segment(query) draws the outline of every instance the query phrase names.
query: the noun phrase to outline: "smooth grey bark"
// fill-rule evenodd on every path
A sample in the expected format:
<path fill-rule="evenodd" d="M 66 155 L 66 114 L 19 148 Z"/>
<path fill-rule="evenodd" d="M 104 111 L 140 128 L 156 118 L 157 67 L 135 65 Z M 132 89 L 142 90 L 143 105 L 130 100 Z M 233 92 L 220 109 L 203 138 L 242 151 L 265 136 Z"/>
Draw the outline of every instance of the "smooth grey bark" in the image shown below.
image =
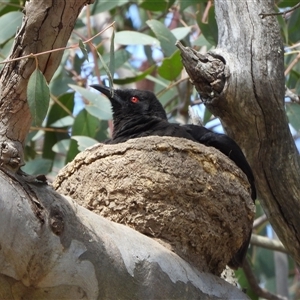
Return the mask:
<path fill-rule="evenodd" d="M 0 291 L 1 299 L 133 299 L 200 299 L 248 299 L 248 297 L 235 287 L 220 278 L 208 273 L 201 273 L 178 256 L 155 241 L 126 226 L 109 221 L 91 212 L 75 203 L 72 199 L 61 196 L 49 186 L 40 182 L 29 182 L 21 176 L 11 177 L 0 171 L 0 184 L 1 188 L 0 201 Z"/>
<path fill-rule="evenodd" d="M 216 16 L 219 32 L 218 46 L 216 50 L 206 55 L 201 55 L 190 49 L 181 47 L 184 64 L 191 78 L 204 101 L 213 114 L 219 117 L 228 135 L 234 139 L 243 149 L 254 172 L 259 199 L 271 223 L 280 239 L 298 264 L 300 263 L 300 224 L 299 220 L 300 202 L 300 165 L 298 152 L 288 126 L 288 122 L 284 106 L 284 76 L 283 49 L 278 22 L 275 16 L 263 18 L 259 14 L 273 11 L 274 0 L 263 1 L 255 0 L 244 1 L 216 0 L 215 5 Z"/>
<path fill-rule="evenodd" d="M 241 291 L 217 277 L 199 272 L 180 258 L 156 242 L 129 228 L 106 220 L 75 204 L 72 200 L 62 197 L 46 184 L 43 176 L 36 177 L 24 175 L 18 171 L 23 162 L 23 144 L 31 123 L 31 119 L 26 98 L 26 89 L 28 80 L 35 67 L 35 62 L 32 57 L 7 64 L 0 73 L 1 92 L 0 99 L 0 151 L 1 157 L 0 184 L 1 188 L 0 199 L 0 296 L 5 299 L 166 299 L 248 299 Z M 65 46 L 68 40 L 78 15 L 83 6 L 93 1 L 83 0 L 32 0 L 26 3 L 26 13 L 23 24 L 16 37 L 15 43 L 10 59 Z M 39 57 L 38 61 L 39 67 L 49 82 L 59 64 L 62 52 L 56 52 Z"/>
<path fill-rule="evenodd" d="M 28 133 L 32 121 L 27 100 L 27 84 L 30 76 L 37 66 L 34 57 L 24 59 L 8 63 L 4 66 L 0 73 L 0 152 L 1 166 L 16 172 L 23 163 L 23 151 L 22 147 Z M 32 54 L 35 54 L 59 48 L 65 47 L 68 41 L 78 16 L 83 6 L 95 2 L 91 0 L 31 0 L 26 2 L 22 24 L 16 35 L 12 51 L 8 59 L 13 59 Z M 63 54 L 62 50 L 37 56 L 38 66 L 48 82 L 50 81 L 59 64 Z"/>

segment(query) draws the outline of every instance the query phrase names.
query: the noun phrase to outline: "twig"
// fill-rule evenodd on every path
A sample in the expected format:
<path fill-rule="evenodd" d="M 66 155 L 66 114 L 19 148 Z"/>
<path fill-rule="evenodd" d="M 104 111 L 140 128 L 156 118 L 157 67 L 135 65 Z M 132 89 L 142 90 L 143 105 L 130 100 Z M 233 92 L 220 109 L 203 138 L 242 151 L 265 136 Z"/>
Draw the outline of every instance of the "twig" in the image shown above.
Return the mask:
<path fill-rule="evenodd" d="M 260 226 L 266 222 L 268 221 L 268 219 L 266 215 L 265 214 L 261 216 L 254 220 L 253 226 L 253 230 L 254 229 Z"/>
<path fill-rule="evenodd" d="M 72 113 L 64 104 L 59 101 L 57 97 L 56 97 L 52 94 L 50 95 L 52 100 L 58 105 L 70 116 L 74 118 L 74 117 Z"/>
<path fill-rule="evenodd" d="M 69 131 L 70 130 L 55 128 L 39 127 L 30 127 L 31 132 L 32 131 L 36 131 L 40 130 L 49 132 L 53 132 L 68 133 Z"/>
<path fill-rule="evenodd" d="M 292 8 L 282 12 L 272 13 L 260 13 L 259 16 L 261 16 L 262 19 L 268 16 L 270 16 L 283 15 L 285 18 L 286 14 L 287 14 L 295 10 L 300 7 L 300 1 L 299 3 L 292 7 Z"/>
<path fill-rule="evenodd" d="M 284 73 L 285 76 L 287 76 L 292 69 L 298 62 L 300 59 L 300 52 L 296 57 L 290 64 L 287 68 Z"/>
<path fill-rule="evenodd" d="M 288 90 L 287 86 L 285 86 L 285 97 L 289 97 L 290 98 L 292 102 L 299 103 L 300 103 L 300 100 L 298 95 L 294 93 L 289 89 Z"/>
<path fill-rule="evenodd" d="M 251 245 L 255 245 L 264 248 L 281 252 L 285 253 L 289 253 L 285 248 L 282 243 L 278 240 L 272 239 L 262 236 L 256 235 L 257 234 L 253 234 L 251 235 L 251 239 L 250 241 Z"/>
<path fill-rule="evenodd" d="M 277 295 L 275 295 L 271 293 L 263 288 L 260 287 L 256 279 L 249 262 L 246 258 L 243 265 L 243 267 L 242 267 L 248 282 L 251 288 L 258 297 L 264 298 L 268 300 L 287 300 L 287 298 Z"/>
<path fill-rule="evenodd" d="M 42 52 L 34 54 L 32 53 L 28 55 L 27 55 L 12 59 L 1 62 L 0 63 L 0 64 L 4 64 L 16 61 L 27 58 L 40 56 L 41 55 L 47 54 L 59 51 L 63 51 L 69 49 L 74 49 L 79 47 L 79 45 L 78 43 L 67 47 L 58 48 Z M 91 42 L 94 38 L 100 35 L 105 31 L 114 25 L 115 22 L 113 22 L 101 31 L 89 39 L 85 41 L 83 41 L 83 44 L 87 44 Z"/>

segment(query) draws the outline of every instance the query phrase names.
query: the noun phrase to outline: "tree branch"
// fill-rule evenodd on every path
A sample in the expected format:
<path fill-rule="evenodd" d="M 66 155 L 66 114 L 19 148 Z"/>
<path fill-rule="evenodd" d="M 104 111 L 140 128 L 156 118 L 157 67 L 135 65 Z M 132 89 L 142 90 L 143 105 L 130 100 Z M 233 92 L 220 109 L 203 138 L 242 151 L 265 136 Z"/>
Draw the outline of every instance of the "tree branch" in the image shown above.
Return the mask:
<path fill-rule="evenodd" d="M 218 48 L 212 53 L 208 53 L 206 58 L 185 47 L 181 47 L 182 56 L 186 69 L 200 94 L 204 96 L 206 105 L 214 115 L 219 117 L 226 133 L 234 139 L 243 149 L 254 172 L 259 196 L 262 205 L 269 220 L 283 244 L 296 261 L 300 264 L 300 225 L 299 221 L 300 201 L 299 197 L 300 193 L 300 164 L 299 155 L 289 128 L 284 105 L 284 95 L 285 91 L 284 80 L 283 48 L 278 24 L 275 17 L 262 19 L 258 14 L 262 11 L 271 11 L 273 7 L 273 1 L 233 1 L 215 0 L 215 6 L 216 16 L 219 32 Z M 225 65 L 223 75 L 215 72 L 217 63 L 211 66 L 211 57 Z M 209 67 L 206 75 L 201 78 L 193 75 L 201 70 L 205 70 L 206 62 Z M 223 89 L 215 88 L 214 83 L 218 79 L 224 82 Z M 219 75 L 210 77 L 211 73 Z"/>

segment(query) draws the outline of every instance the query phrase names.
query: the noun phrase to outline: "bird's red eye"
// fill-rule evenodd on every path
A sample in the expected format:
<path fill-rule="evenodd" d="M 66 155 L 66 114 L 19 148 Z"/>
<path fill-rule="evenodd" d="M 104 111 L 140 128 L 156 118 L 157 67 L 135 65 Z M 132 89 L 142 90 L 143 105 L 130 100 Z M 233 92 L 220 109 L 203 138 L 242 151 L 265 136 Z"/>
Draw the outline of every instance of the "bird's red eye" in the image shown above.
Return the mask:
<path fill-rule="evenodd" d="M 132 103 L 136 103 L 140 101 L 139 100 L 137 97 L 134 96 L 130 98 L 130 100 Z"/>

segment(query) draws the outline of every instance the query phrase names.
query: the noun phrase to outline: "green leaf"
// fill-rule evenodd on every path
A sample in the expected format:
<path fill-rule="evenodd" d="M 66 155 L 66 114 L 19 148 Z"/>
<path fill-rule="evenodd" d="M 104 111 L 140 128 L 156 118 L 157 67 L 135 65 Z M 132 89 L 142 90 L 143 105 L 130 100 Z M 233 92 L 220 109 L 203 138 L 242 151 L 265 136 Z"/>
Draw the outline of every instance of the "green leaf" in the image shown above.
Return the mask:
<path fill-rule="evenodd" d="M 71 140 L 69 139 L 65 139 L 63 140 L 62 140 L 58 142 L 52 147 L 52 151 L 53 151 L 58 154 L 66 155 L 69 149 Z"/>
<path fill-rule="evenodd" d="M 208 42 L 212 45 L 216 46 L 218 42 L 218 29 L 216 21 L 215 16 L 214 6 L 212 6 L 209 11 L 208 18 L 208 22 L 207 24 L 202 22 L 200 18 L 201 18 L 200 14 L 198 14 L 198 24 L 200 28 L 202 33 Z"/>
<path fill-rule="evenodd" d="M 47 118 L 47 122 L 46 126 L 49 127 L 58 120 L 62 119 L 64 117 L 68 116 L 68 112 L 63 109 L 60 104 L 62 104 L 65 107 L 71 112 L 73 112 L 74 104 L 74 92 L 68 93 L 61 95 L 58 99 L 59 104 L 55 102 L 51 107 L 48 114 Z M 57 142 L 61 140 L 70 138 L 68 132 L 64 132 L 46 131 L 44 136 L 43 151 L 43 158 L 47 158 L 53 160 L 56 154 L 52 151 L 52 148 Z"/>
<path fill-rule="evenodd" d="M 286 103 L 286 112 L 290 123 L 294 128 L 296 130 L 299 132 L 300 132 L 300 105 L 297 103 Z"/>
<path fill-rule="evenodd" d="M 178 49 L 171 57 L 167 58 L 164 59 L 161 65 L 158 69 L 158 72 L 160 76 L 170 81 L 175 80 L 177 77 L 181 72 L 183 68 L 183 66 L 181 60 L 180 52 Z"/>
<path fill-rule="evenodd" d="M 114 52 L 114 68 L 115 70 L 121 67 L 122 66 L 128 61 L 131 56 L 131 54 L 127 51 L 125 49 L 121 49 Z M 110 53 L 105 53 L 107 54 L 102 55 L 103 58 L 106 63 L 106 64 L 110 64 L 111 57 Z"/>
<path fill-rule="evenodd" d="M 83 151 L 87 148 L 94 145 L 99 143 L 98 141 L 92 138 L 84 136 L 72 136 L 72 140 L 73 138 L 78 144 L 78 149 L 79 151 Z"/>
<path fill-rule="evenodd" d="M 28 103 L 32 118 L 32 122 L 33 126 L 40 126 L 42 123 L 47 113 L 48 108 L 50 99 L 50 94 L 48 85 L 44 76 L 40 70 L 36 69 L 31 75 L 28 82 L 27 91 L 27 97 Z"/>
<path fill-rule="evenodd" d="M 79 44 L 78 44 L 81 51 L 84 57 L 87 61 L 89 61 L 88 54 L 86 46 L 82 41 L 83 40 L 79 40 Z"/>
<path fill-rule="evenodd" d="M 37 158 L 26 162 L 26 165 L 22 167 L 22 170 L 27 173 L 33 175 L 43 174 L 47 174 L 50 172 L 52 165 L 52 161 L 48 159 L 41 158 Z"/>
<path fill-rule="evenodd" d="M 15 12 L 11 12 L 7 13 L 0 17 L 0 29 L 1 27 L 0 34 L 0 44 L 2 44 L 8 40 L 13 36 L 14 36 L 17 30 L 17 28 L 21 26 L 23 15 L 22 13 L 18 11 L 13 11 Z"/>
<path fill-rule="evenodd" d="M 203 119 L 203 125 L 205 125 L 210 121 L 212 114 L 208 109 L 206 106 L 205 109 Z"/>
<path fill-rule="evenodd" d="M 56 121 L 50 125 L 51 127 L 58 128 L 68 127 L 72 126 L 74 122 L 74 118 L 73 117 L 68 115 L 69 116 L 66 116 Z"/>
<path fill-rule="evenodd" d="M 98 57 L 99 57 L 103 67 L 108 77 L 109 82 L 109 86 L 112 87 L 113 87 L 113 74 L 111 73 L 109 68 L 105 62 L 101 54 L 99 54 L 101 53 L 97 51 Z"/>
<path fill-rule="evenodd" d="M 124 31 L 117 32 L 115 35 L 115 42 L 116 44 L 127 45 L 148 45 L 159 46 L 159 40 L 155 38 L 145 34 L 133 31 L 128 31 L 124 30 Z"/>
<path fill-rule="evenodd" d="M 201 47 L 205 46 L 209 49 L 212 48 L 213 45 L 205 38 L 203 34 L 201 34 L 196 40 L 191 43 L 195 46 L 197 46 Z"/>
<path fill-rule="evenodd" d="M 110 57 L 109 66 L 110 74 L 114 75 L 115 71 L 115 51 L 114 47 L 115 41 L 114 43 L 115 36 L 115 32 L 113 29 L 112 38 L 111 36 L 110 52 Z M 112 85 L 111 86 L 112 88 Z"/>
<path fill-rule="evenodd" d="M 139 7 L 145 9 L 145 10 L 156 11 L 165 11 L 168 7 L 168 3 L 166 1 L 162 0 L 156 1 L 158 0 L 146 0 L 139 4 Z"/>
<path fill-rule="evenodd" d="M 173 30 L 172 28 L 171 33 L 175 36 L 176 40 L 181 40 L 185 38 L 191 31 L 191 27 L 179 27 L 174 29 Z"/>
<path fill-rule="evenodd" d="M 96 111 L 97 118 L 104 120 L 108 120 L 112 119 L 112 115 L 111 104 L 109 100 L 104 96 L 101 94 L 97 94 L 86 89 L 75 85 L 69 85 L 71 88 L 80 94 L 92 104 L 91 106 L 96 107 L 97 109 L 97 113 Z"/>
<path fill-rule="evenodd" d="M 101 140 L 106 138 L 107 126 L 107 122 L 100 121 L 96 117 L 92 116 L 84 109 L 76 116 L 72 129 L 72 136 L 86 136 L 97 140 Z M 72 161 L 75 157 L 79 152 L 76 140 L 71 140 L 66 159 L 66 162 Z"/>
<path fill-rule="evenodd" d="M 120 85 L 122 85 L 136 82 L 145 78 L 150 74 L 151 74 L 156 67 L 157 66 L 153 65 L 145 71 L 141 73 L 140 73 L 136 76 L 132 77 L 128 77 L 123 79 L 114 79 L 114 83 Z"/>
<path fill-rule="evenodd" d="M 207 1 L 208 0 L 179 0 L 180 6 L 181 11 L 185 10 L 186 8 L 190 6 L 199 4 L 199 3 Z"/>
<path fill-rule="evenodd" d="M 93 116 L 99 119 L 100 120 L 104 120 L 107 118 L 103 118 L 103 111 L 101 109 L 94 105 L 86 105 L 85 108 L 88 113 Z"/>
<path fill-rule="evenodd" d="M 171 33 L 171 32 L 164 24 L 159 21 L 155 20 L 150 20 L 146 21 L 147 24 L 151 29 L 152 30 L 159 41 L 163 52 L 167 57 L 172 55 L 176 50 L 177 52 L 177 47 L 175 46 L 176 40 L 175 36 Z"/>
<path fill-rule="evenodd" d="M 119 6 L 120 6 L 124 5 L 130 1 L 126 0 L 114 0 L 112 1 L 95 1 L 95 4 L 93 5 L 91 10 L 93 15 L 103 12 L 109 11 Z"/>

